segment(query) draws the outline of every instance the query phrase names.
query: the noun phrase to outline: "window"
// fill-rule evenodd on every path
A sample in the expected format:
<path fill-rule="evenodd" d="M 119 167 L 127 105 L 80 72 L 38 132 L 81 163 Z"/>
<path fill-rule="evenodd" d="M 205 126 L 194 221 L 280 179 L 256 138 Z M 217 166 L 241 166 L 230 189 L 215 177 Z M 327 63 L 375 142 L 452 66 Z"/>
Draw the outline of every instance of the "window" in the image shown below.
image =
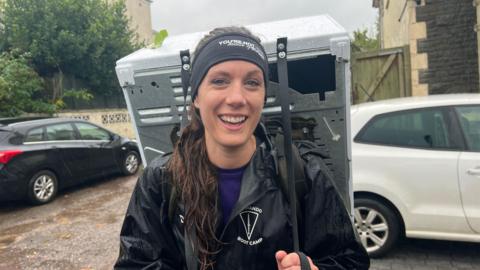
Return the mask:
<path fill-rule="evenodd" d="M 469 149 L 473 151 L 480 151 L 480 108 L 479 104 L 474 106 L 463 106 L 455 108 L 459 116 L 460 124 L 465 135 L 465 138 Z"/>
<path fill-rule="evenodd" d="M 355 141 L 379 144 L 419 148 L 436 149 L 458 149 L 459 147 L 454 139 L 450 135 L 448 131 L 450 122 L 446 120 L 448 116 L 446 112 L 442 108 L 411 110 L 385 114 L 374 117 L 361 131 Z"/>
<path fill-rule="evenodd" d="M 24 142 L 36 142 L 43 141 L 43 127 L 39 128 L 36 128 L 29 131 L 26 136 Z"/>
<path fill-rule="evenodd" d="M 0 142 L 1 142 L 10 136 L 12 133 L 11 131 L 5 130 L 0 129 Z"/>
<path fill-rule="evenodd" d="M 71 140 L 75 140 L 75 133 L 73 127 L 70 123 L 64 123 L 66 124 L 61 124 L 51 125 L 46 127 L 46 140 L 49 141 L 58 141 Z"/>
<path fill-rule="evenodd" d="M 90 124 L 82 123 L 76 123 L 76 125 L 79 131 L 80 135 L 83 140 L 110 140 L 110 134 L 106 131 L 96 126 Z"/>

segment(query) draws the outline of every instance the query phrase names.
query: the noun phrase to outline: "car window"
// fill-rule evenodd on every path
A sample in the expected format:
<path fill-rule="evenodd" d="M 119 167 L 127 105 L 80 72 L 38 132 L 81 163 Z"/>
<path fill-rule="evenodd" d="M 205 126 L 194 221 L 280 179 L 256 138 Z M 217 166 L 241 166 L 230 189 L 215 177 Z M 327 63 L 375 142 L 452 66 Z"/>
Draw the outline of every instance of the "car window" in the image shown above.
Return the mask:
<path fill-rule="evenodd" d="M 476 151 L 480 151 L 480 108 L 479 104 L 474 106 L 465 106 L 457 107 L 456 110 L 459 116 L 461 126 L 464 133 L 467 144 L 470 150 Z"/>
<path fill-rule="evenodd" d="M 369 122 L 359 134 L 355 141 L 363 142 L 390 145 L 422 148 L 439 149 L 459 149 L 458 145 L 448 132 L 448 127 L 449 123 L 447 114 L 440 108 L 433 109 L 411 110 L 379 115 Z"/>
<path fill-rule="evenodd" d="M 70 123 L 66 123 L 64 124 L 60 124 L 50 125 L 46 127 L 46 140 L 49 141 L 55 141 L 72 140 L 76 140 L 75 135 L 75 133 L 73 127 Z"/>
<path fill-rule="evenodd" d="M 1 130 L 0 128 L 0 142 L 1 142 L 7 138 L 11 135 L 11 131 L 5 130 Z"/>
<path fill-rule="evenodd" d="M 74 125 L 76 125 L 82 139 L 85 140 L 110 140 L 110 134 L 106 131 L 96 126 L 84 123 L 77 123 Z"/>
<path fill-rule="evenodd" d="M 25 142 L 36 142 L 43 141 L 43 127 L 39 127 L 41 128 L 36 128 L 29 131 L 25 137 L 24 143 Z"/>

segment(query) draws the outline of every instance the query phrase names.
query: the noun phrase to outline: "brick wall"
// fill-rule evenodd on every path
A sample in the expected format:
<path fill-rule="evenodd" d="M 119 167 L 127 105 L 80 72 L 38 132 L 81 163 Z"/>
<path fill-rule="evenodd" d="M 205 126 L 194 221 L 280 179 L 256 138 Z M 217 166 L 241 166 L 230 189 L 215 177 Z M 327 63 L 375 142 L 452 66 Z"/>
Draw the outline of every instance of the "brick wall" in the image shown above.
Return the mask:
<path fill-rule="evenodd" d="M 476 23 L 476 9 L 472 4 L 472 0 L 426 0 L 425 5 L 416 7 L 416 22 L 426 22 L 426 38 L 417 40 L 417 49 L 418 53 L 426 53 L 428 57 L 428 68 L 419 71 L 419 83 L 423 83 L 428 84 L 429 94 L 473 92 L 479 92 L 478 48 L 477 43 L 477 33 L 473 30 Z"/>

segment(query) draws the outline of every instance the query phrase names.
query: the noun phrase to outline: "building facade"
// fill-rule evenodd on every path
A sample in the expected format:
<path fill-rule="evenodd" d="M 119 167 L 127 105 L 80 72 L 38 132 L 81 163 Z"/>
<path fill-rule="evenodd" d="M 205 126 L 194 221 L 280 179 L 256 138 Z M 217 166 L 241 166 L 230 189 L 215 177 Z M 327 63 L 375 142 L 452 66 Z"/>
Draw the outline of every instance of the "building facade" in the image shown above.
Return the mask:
<path fill-rule="evenodd" d="M 474 0 L 477 6 L 473 5 L 471 0 L 373 0 L 373 6 L 379 9 L 381 47 L 389 48 L 409 45 L 411 60 L 412 96 L 420 96 L 432 94 L 453 93 L 479 92 L 479 44 L 476 30 L 477 20 L 480 9 L 480 0 Z"/>
<path fill-rule="evenodd" d="M 151 17 L 150 6 L 153 0 L 125 0 L 126 10 L 126 15 L 129 19 L 131 28 L 134 32 L 138 34 L 139 41 L 144 42 L 148 44 L 152 42 L 154 33 L 152 28 Z"/>

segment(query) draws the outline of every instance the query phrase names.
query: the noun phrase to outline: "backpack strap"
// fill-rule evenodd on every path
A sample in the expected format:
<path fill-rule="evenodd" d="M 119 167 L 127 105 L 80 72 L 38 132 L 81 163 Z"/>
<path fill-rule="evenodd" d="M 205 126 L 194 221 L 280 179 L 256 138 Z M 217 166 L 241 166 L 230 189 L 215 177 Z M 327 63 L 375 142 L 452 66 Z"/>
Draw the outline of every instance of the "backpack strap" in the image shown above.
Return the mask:
<path fill-rule="evenodd" d="M 184 232 L 184 236 L 185 256 L 187 270 L 198 270 L 198 262 L 196 254 L 193 246 L 196 239 L 196 234 L 194 229 L 190 233 L 185 227 Z"/>
<path fill-rule="evenodd" d="M 181 70 L 181 77 L 183 93 L 183 108 L 180 132 L 181 133 L 188 123 L 187 102 L 188 88 L 189 90 L 190 84 L 190 72 L 191 68 L 190 61 L 190 55 L 189 50 L 182 50 L 181 52 L 180 50 Z"/>
<path fill-rule="evenodd" d="M 311 270 L 310 265 L 310 264 L 306 255 L 302 252 L 295 252 L 299 255 L 300 261 L 301 270 Z"/>
<path fill-rule="evenodd" d="M 176 207 L 178 200 L 178 193 L 175 187 L 173 186 L 169 177 L 165 177 L 161 184 L 161 190 L 163 198 L 166 203 L 168 200 L 168 220 L 170 224 L 173 224 Z M 185 259 L 187 270 L 198 270 L 198 261 L 194 251 L 193 244 L 196 239 L 196 235 L 194 231 L 188 233 L 186 227 L 184 230 L 184 249 Z M 162 172 L 165 175 L 165 167 L 161 166 Z"/>
<path fill-rule="evenodd" d="M 195 231 L 188 232 L 186 227 L 184 227 L 184 249 L 185 259 L 187 270 L 198 270 L 198 261 L 194 251 L 193 244 L 196 239 Z M 162 182 L 162 193 L 165 200 L 168 200 L 168 219 L 171 225 L 173 224 L 176 207 L 178 200 L 178 194 L 175 187 L 171 184 L 169 179 Z"/>
<path fill-rule="evenodd" d="M 303 199 L 309 187 L 304 173 L 304 162 L 300 154 L 299 150 L 296 146 L 292 144 L 292 158 L 294 175 L 295 183 L 296 201 L 294 203 L 297 210 L 297 219 L 299 224 L 302 224 L 303 218 L 302 211 L 303 207 Z M 284 140 L 284 135 L 280 132 L 276 134 L 274 141 L 276 146 L 277 152 L 278 174 L 279 185 L 283 194 L 285 195 L 290 205 L 292 204 L 288 195 L 288 184 L 287 163 L 285 155 Z"/>
<path fill-rule="evenodd" d="M 169 201 L 168 214 L 168 218 L 171 224 L 173 224 L 172 223 L 174 219 L 175 209 L 175 205 L 176 207 L 178 199 L 178 195 L 176 189 L 176 188 L 171 185 L 170 186 L 170 194 Z"/>
<path fill-rule="evenodd" d="M 289 195 L 291 203 L 297 201 L 295 189 L 295 184 L 293 168 L 293 155 L 291 145 L 292 145 L 291 124 L 291 117 L 290 106 L 291 98 L 289 94 L 288 81 L 287 52 L 287 37 L 277 38 L 277 68 L 279 84 L 279 94 L 281 106 L 282 124 L 282 129 L 284 133 L 284 144 L 285 158 L 287 165 L 286 167 L 288 188 L 287 193 Z M 291 207 L 292 223 L 293 251 L 299 251 L 299 239 L 297 213 L 297 207 Z"/>

